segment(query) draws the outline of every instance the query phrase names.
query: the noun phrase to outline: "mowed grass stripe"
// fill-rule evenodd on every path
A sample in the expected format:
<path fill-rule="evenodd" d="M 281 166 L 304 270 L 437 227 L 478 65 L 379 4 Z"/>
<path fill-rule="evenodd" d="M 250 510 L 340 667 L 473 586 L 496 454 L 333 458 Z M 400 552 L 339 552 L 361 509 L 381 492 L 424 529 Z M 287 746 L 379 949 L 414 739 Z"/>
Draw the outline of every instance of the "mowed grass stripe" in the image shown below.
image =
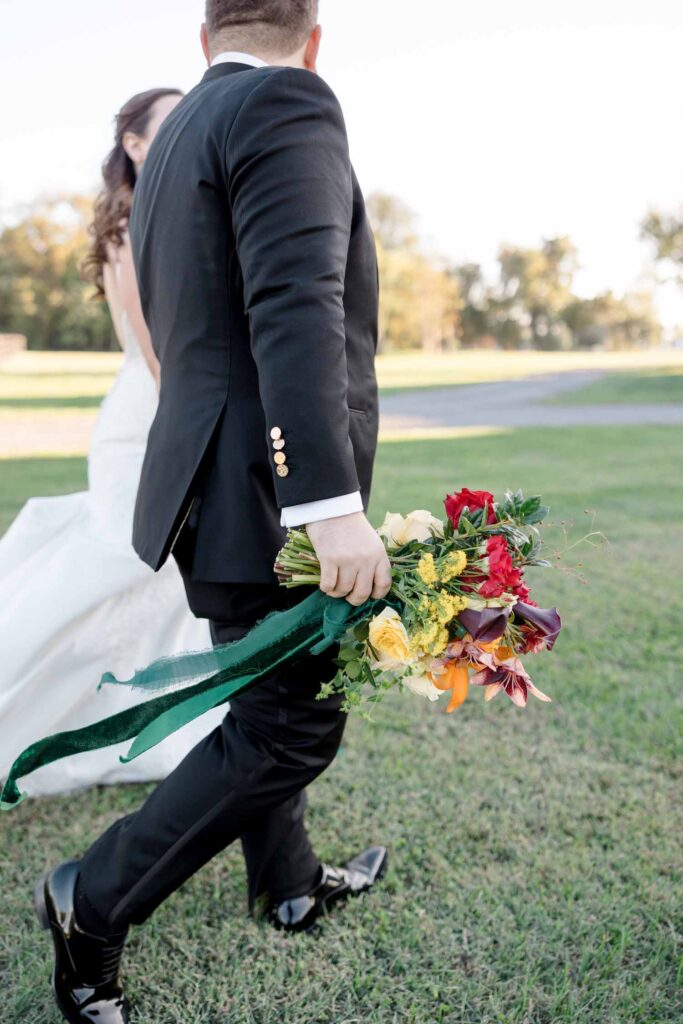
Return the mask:
<path fill-rule="evenodd" d="M 548 404 L 610 404 L 679 403 L 683 402 L 683 369 L 679 366 L 672 366 L 658 370 L 613 373 L 576 390 L 564 393 L 549 401 Z"/>

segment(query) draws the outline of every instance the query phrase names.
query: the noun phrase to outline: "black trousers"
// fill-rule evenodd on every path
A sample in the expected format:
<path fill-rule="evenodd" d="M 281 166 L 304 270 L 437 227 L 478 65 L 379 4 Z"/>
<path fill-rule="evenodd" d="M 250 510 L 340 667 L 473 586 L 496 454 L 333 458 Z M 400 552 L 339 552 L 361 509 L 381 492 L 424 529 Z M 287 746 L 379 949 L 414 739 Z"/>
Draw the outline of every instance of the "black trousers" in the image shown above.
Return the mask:
<path fill-rule="evenodd" d="M 277 901 L 305 894 L 316 882 L 321 865 L 312 848 L 304 825 L 305 789 L 333 760 L 341 740 L 346 718 L 338 695 L 319 701 L 315 699 L 321 683 L 333 677 L 335 649 L 318 656 L 309 656 L 234 699 L 224 721 L 188 753 L 174 771 L 154 789 L 139 810 L 114 822 L 83 855 L 77 893 L 83 926 L 107 934 L 144 921 L 167 896 L 234 840 L 240 837 L 247 867 L 250 909 L 265 895 Z M 214 643 L 235 640 L 270 609 L 294 603 L 307 594 L 275 587 L 210 584 L 191 580 L 181 565 L 190 604 L 196 614 L 211 616 Z"/>

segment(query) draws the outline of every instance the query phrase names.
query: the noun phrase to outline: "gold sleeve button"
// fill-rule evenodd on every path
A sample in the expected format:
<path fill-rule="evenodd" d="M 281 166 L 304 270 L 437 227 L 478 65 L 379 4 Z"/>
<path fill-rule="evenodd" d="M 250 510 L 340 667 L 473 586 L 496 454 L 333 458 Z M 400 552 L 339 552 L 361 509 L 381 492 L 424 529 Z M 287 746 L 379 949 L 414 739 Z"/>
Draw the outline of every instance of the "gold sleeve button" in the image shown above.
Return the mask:
<path fill-rule="evenodd" d="M 284 465 L 286 461 L 286 457 L 283 451 L 277 451 L 274 456 L 274 462 L 279 466 Z"/>
<path fill-rule="evenodd" d="M 276 440 L 281 439 L 282 435 L 282 431 L 280 427 L 275 426 L 271 429 L 270 433 L 271 439 Z"/>
<path fill-rule="evenodd" d="M 276 451 L 280 451 L 285 447 L 285 443 L 284 439 L 277 439 L 273 441 L 273 447 Z"/>
<path fill-rule="evenodd" d="M 283 478 L 289 474 L 289 468 L 283 464 L 279 464 L 276 468 L 277 475 Z"/>

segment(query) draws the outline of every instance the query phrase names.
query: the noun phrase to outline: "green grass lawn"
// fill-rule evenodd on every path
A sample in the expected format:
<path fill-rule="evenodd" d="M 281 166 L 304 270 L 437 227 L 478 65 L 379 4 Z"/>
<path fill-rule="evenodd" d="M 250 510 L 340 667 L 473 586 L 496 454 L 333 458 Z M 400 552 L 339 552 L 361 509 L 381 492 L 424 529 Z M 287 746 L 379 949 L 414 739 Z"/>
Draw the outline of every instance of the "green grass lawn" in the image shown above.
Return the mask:
<path fill-rule="evenodd" d="M 0 460 L 0 475 L 2 482 L 0 489 L 0 535 L 4 532 L 27 498 L 36 495 L 50 495 L 83 490 L 87 485 L 86 459 L 79 457 L 62 457 L 60 458 L 32 458 Z"/>
<path fill-rule="evenodd" d="M 56 411 L 80 409 L 98 409 L 104 395 L 72 395 L 74 396 L 47 397 L 16 397 L 0 398 L 0 411 L 14 412 L 19 411 L 27 411 L 32 414 L 47 411 L 51 413 Z"/>
<path fill-rule="evenodd" d="M 645 370 L 610 373 L 602 379 L 589 384 L 577 390 L 565 393 L 552 400 L 550 404 L 583 404 L 678 403 L 683 402 L 683 370 L 676 366 L 657 370 Z"/>
<path fill-rule="evenodd" d="M 568 573 L 539 572 L 534 582 L 540 603 L 559 603 L 567 624 L 554 654 L 527 659 L 538 685 L 555 699 L 551 705 L 532 704 L 522 713 L 501 697 L 486 706 L 479 691 L 452 717 L 413 697 L 395 695 L 377 710 L 375 726 L 352 719 L 338 760 L 311 791 L 310 829 L 322 857 L 334 862 L 374 840 L 388 843 L 392 860 L 387 878 L 370 898 L 354 902 L 326 923 L 319 937 L 286 937 L 245 917 L 244 869 L 237 847 L 216 858 L 132 935 L 125 963 L 126 985 L 136 1004 L 135 1024 L 545 1024 L 673 1024 L 680 1021 L 681 862 L 680 641 L 683 483 L 671 470 L 680 457 L 680 432 L 672 427 L 518 432 L 463 440 L 388 443 L 381 445 L 372 512 L 376 522 L 386 509 L 437 508 L 447 487 L 522 487 L 548 498 L 556 525 L 547 529 L 548 549 L 564 546 L 562 520 L 574 539 L 590 528 L 589 508 L 611 543 L 569 552 L 564 563 L 584 562 L 588 585 Z M 148 787 L 105 788 L 51 801 L 29 801 L 0 819 L 3 905 L 0 951 L 1 1024 L 57 1024 L 48 989 L 49 942 L 31 917 L 31 882 L 44 866 L 77 854 L 115 817 L 137 806 Z M 85 475 L 82 459 L 2 462 L 5 522 L 29 494 L 81 489 Z"/>

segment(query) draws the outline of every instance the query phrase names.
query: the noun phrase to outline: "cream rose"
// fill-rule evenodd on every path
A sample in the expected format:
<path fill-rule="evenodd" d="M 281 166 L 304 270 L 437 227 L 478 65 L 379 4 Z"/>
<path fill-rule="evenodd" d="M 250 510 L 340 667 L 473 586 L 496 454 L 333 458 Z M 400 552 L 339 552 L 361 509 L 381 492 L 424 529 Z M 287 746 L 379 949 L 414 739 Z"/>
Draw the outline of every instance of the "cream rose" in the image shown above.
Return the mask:
<path fill-rule="evenodd" d="M 403 684 L 414 693 L 431 701 L 437 701 L 442 695 L 442 691 L 436 687 L 428 675 L 408 675 L 402 679 Z"/>
<path fill-rule="evenodd" d="M 385 539 L 390 547 L 398 547 L 412 541 L 427 542 L 432 536 L 443 537 L 443 524 L 427 510 L 415 510 L 404 517 L 396 513 L 387 513 L 383 522 L 378 531 L 380 535 Z"/>

